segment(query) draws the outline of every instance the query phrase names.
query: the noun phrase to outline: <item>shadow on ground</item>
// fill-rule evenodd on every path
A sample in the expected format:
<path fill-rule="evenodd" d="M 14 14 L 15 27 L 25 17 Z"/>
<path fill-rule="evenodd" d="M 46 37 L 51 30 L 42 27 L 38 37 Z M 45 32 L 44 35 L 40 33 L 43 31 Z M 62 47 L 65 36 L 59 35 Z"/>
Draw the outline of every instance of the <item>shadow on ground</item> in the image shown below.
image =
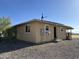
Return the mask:
<path fill-rule="evenodd" d="M 1 40 L 0 43 L 0 53 L 8 52 L 12 51 L 26 47 L 32 46 L 36 44 L 32 43 L 20 40 L 8 41 L 10 40 Z"/>
<path fill-rule="evenodd" d="M 7 39 L 3 40 L 5 39 L 1 40 L 0 41 L 0 53 L 8 52 L 16 50 L 23 48 L 32 46 L 37 45 L 44 44 L 44 43 L 36 44 L 34 43 L 21 40 L 16 40 L 18 39 L 12 40 L 8 39 L 10 40 Z M 57 43 L 57 41 L 56 41 L 53 41 L 49 42 L 44 42 L 47 43 L 52 43 L 50 42 Z"/>

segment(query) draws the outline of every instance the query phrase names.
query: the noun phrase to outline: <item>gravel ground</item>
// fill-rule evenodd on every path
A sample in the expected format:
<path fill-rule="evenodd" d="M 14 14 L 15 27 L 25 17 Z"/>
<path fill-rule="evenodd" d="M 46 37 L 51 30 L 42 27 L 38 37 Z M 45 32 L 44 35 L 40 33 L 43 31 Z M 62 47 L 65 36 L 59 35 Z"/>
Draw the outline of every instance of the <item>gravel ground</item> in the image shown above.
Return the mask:
<path fill-rule="evenodd" d="M 35 45 L 31 46 L 32 45 L 28 46 L 27 42 L 26 44 L 22 43 L 21 44 L 19 43 L 14 45 L 14 46 L 18 45 L 16 46 L 20 45 L 19 46 L 23 44 L 24 45 L 26 46 L 22 47 L 21 47 L 17 49 L 9 50 L 12 49 L 13 46 L 10 42 L 10 46 L 12 45 L 12 47 L 11 48 L 8 46 L 9 44 L 8 45 L 6 44 L 8 49 L 8 47 L 10 48 L 10 49 L 5 51 L 5 49 L 3 50 L 1 50 L 1 48 L 5 48 L 5 44 L 4 46 L 3 44 L 4 47 L 1 47 L 0 50 L 4 52 L 1 52 L 0 55 L 0 59 L 79 59 L 79 40 L 67 40 L 69 41 L 64 41 L 56 43 L 48 43 L 39 45 Z"/>

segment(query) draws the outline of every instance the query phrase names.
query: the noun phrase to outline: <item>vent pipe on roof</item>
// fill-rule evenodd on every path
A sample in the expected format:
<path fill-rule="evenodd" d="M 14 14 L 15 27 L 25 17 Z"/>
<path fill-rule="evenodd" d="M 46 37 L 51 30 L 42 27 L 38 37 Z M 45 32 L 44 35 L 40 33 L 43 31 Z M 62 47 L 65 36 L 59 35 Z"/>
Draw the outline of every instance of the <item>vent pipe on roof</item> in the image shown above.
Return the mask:
<path fill-rule="evenodd" d="M 43 11 L 42 13 L 41 20 L 43 20 L 44 16 L 43 15 Z"/>
<path fill-rule="evenodd" d="M 42 11 L 41 21 L 42 20 L 48 16 L 44 16 Z"/>

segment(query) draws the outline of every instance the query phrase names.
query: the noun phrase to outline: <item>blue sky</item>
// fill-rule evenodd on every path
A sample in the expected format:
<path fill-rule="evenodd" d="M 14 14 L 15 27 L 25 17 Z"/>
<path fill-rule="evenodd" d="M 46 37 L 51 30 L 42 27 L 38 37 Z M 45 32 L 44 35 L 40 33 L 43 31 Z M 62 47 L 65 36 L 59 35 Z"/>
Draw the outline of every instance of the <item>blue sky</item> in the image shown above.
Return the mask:
<path fill-rule="evenodd" d="M 62 23 L 73 27 L 76 28 L 72 31 L 78 33 L 79 33 L 79 0 L 0 0 L 0 17 L 4 16 L 12 18 L 11 19 L 12 25 L 13 25 L 23 22 L 30 20 L 34 18 L 36 18 L 40 19 L 41 17 L 42 11 L 44 14 L 44 16 L 48 16 L 44 19 L 51 21 Z"/>

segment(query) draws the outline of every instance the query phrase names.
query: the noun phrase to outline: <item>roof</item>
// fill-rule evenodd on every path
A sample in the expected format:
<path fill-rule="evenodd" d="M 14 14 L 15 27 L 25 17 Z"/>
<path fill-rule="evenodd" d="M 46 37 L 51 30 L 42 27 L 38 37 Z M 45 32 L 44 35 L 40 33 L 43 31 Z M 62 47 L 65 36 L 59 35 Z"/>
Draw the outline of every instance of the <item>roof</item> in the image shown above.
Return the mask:
<path fill-rule="evenodd" d="M 63 24 L 58 23 L 49 21 L 37 19 L 32 19 L 32 20 L 22 23 L 15 25 L 13 26 L 19 26 L 25 24 L 36 21 L 39 22 L 50 24 L 58 26 L 65 27 L 68 29 L 74 29 L 72 27 L 68 26 L 67 26 Z"/>

